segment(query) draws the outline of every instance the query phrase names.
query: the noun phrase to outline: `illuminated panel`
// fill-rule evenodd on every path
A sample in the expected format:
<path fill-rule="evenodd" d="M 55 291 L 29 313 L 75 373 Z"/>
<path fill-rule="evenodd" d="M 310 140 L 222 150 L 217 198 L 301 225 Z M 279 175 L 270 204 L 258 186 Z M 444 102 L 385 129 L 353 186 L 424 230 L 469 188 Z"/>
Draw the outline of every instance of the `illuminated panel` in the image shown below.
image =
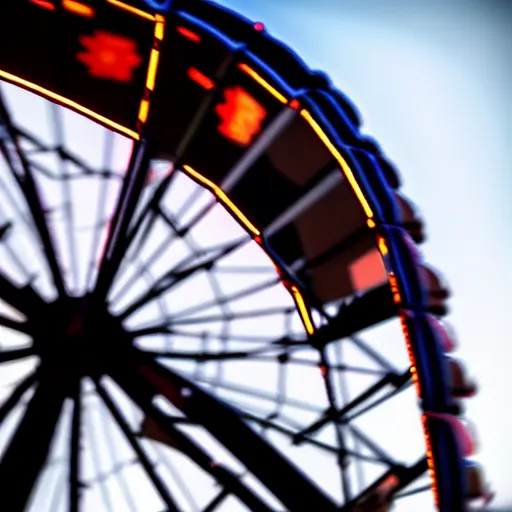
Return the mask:
<path fill-rule="evenodd" d="M 266 109 L 244 89 L 238 85 L 224 90 L 224 98 L 225 102 L 216 106 L 215 111 L 221 121 L 217 129 L 223 136 L 235 143 L 243 147 L 248 146 L 260 131 L 263 122 L 267 114 Z"/>
<path fill-rule="evenodd" d="M 300 314 L 302 320 L 305 328 L 308 334 L 313 334 L 315 330 L 307 307 L 301 293 L 295 285 L 291 285 L 290 290 Z"/>
<path fill-rule="evenodd" d="M 133 74 L 135 69 L 141 64 L 142 60 L 141 56 L 137 53 L 137 47 L 136 42 L 129 38 L 121 36 L 102 30 L 96 30 L 92 36 L 86 35 L 79 36 L 79 40 L 85 50 L 75 55 L 78 60 L 87 66 L 89 74 L 93 77 L 120 82 L 131 82 L 134 78 Z"/>
<path fill-rule="evenodd" d="M 138 133 L 110 120 L 107 118 L 91 110 L 86 108 L 81 105 L 58 94 L 54 93 L 35 84 L 4 71 L 0 70 L 0 77 L 5 79 L 8 81 L 40 94 L 65 106 L 73 109 L 102 123 L 120 133 L 124 134 L 133 139 L 138 140 L 140 137 Z"/>
<path fill-rule="evenodd" d="M 199 42 L 201 41 L 201 37 L 192 31 L 185 27 L 176 27 L 177 32 L 179 33 L 188 39 L 194 42 Z"/>
<path fill-rule="evenodd" d="M 32 3 L 36 5 L 45 9 L 53 11 L 55 10 L 55 6 L 51 1 L 45 0 L 28 0 Z"/>
<path fill-rule="evenodd" d="M 146 19 L 150 21 L 155 21 L 156 17 L 140 9 L 133 7 L 118 0 L 107 0 L 107 2 L 117 7 L 133 14 L 139 17 Z"/>
<path fill-rule="evenodd" d="M 202 86 L 204 89 L 209 90 L 213 89 L 215 87 L 215 83 L 212 80 L 202 73 L 196 68 L 190 67 L 187 71 L 187 76 L 192 80 Z"/>
<path fill-rule="evenodd" d="M 367 290 L 386 281 L 387 276 L 381 255 L 376 249 L 372 249 L 364 254 L 349 265 L 349 273 L 354 291 L 359 292 Z"/>
<path fill-rule="evenodd" d="M 63 0 L 62 2 L 63 8 L 72 13 L 88 18 L 92 18 L 95 16 L 95 12 L 93 8 L 80 2 L 73 0 Z"/>
<path fill-rule="evenodd" d="M 238 66 L 240 70 L 247 74 L 252 78 L 260 85 L 275 97 L 279 101 L 284 104 L 288 103 L 287 98 L 280 93 L 264 79 L 257 73 L 251 68 L 247 65 L 241 62 Z"/>
<path fill-rule="evenodd" d="M 346 178 L 350 184 L 362 206 L 368 219 L 372 219 L 374 215 L 370 206 L 356 180 L 352 171 L 346 161 L 332 143 L 319 125 L 307 110 L 301 110 L 301 114 L 325 145 L 340 165 Z M 371 227 L 374 227 L 374 222 L 373 225 L 367 224 Z"/>
<path fill-rule="evenodd" d="M 219 187 L 196 171 L 187 165 L 183 165 L 183 168 L 186 172 L 213 192 L 216 197 L 225 205 L 254 236 L 259 236 L 260 232 L 245 216 Z"/>

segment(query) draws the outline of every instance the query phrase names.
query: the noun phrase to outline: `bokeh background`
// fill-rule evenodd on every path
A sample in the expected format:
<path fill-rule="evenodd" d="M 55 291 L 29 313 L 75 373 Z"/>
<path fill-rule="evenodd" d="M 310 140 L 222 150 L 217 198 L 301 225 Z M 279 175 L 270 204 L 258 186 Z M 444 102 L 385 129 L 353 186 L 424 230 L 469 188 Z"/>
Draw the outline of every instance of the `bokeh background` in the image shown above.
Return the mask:
<path fill-rule="evenodd" d="M 445 273 L 453 291 L 450 319 L 456 327 L 460 343 L 460 354 L 481 386 L 479 394 L 467 403 L 468 416 L 476 422 L 480 442 L 478 458 L 482 462 L 497 494 L 492 506 L 512 511 L 512 445 L 510 441 L 512 381 L 510 369 L 512 354 L 509 325 L 512 315 L 509 296 L 512 285 L 510 266 L 512 241 L 512 1 L 505 0 L 221 0 L 223 4 L 264 23 L 269 31 L 293 47 L 309 65 L 327 71 L 338 87 L 354 101 L 363 115 L 365 130 L 381 142 L 385 151 L 401 170 L 405 191 L 419 206 L 427 222 L 428 240 L 423 249 L 427 260 Z"/>

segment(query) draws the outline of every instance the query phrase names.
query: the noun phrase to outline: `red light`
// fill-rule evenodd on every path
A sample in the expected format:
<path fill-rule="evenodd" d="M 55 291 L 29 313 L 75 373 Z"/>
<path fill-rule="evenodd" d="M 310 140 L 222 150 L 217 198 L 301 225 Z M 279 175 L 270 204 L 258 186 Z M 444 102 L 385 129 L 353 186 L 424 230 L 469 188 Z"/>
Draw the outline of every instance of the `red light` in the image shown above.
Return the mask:
<path fill-rule="evenodd" d="M 295 110 L 298 110 L 300 107 L 300 102 L 296 99 L 294 99 L 289 102 L 289 107 Z"/>
<path fill-rule="evenodd" d="M 190 67 L 187 72 L 187 76 L 194 81 L 203 87 L 204 89 L 209 90 L 214 89 L 215 85 L 213 81 L 194 67 Z"/>
<path fill-rule="evenodd" d="M 30 0 L 32 3 L 38 6 L 48 10 L 54 11 L 55 9 L 55 7 L 52 2 L 45 0 Z"/>
<path fill-rule="evenodd" d="M 253 26 L 253 27 L 256 31 L 261 32 L 265 30 L 265 26 L 264 24 L 260 22 L 256 22 Z"/>
<path fill-rule="evenodd" d="M 224 136 L 235 143 L 241 146 L 248 146 L 261 129 L 262 123 L 265 118 L 267 113 L 265 108 L 244 89 L 238 86 L 224 90 L 224 96 L 225 102 L 216 106 L 215 111 L 218 115 L 221 121 L 218 127 L 218 131 Z"/>
<path fill-rule="evenodd" d="M 188 39 L 194 42 L 199 42 L 201 41 L 201 37 L 195 33 L 188 29 L 184 27 L 177 27 L 176 31 Z"/>
<path fill-rule="evenodd" d="M 140 65 L 142 60 L 136 50 L 137 46 L 135 42 L 131 39 L 101 30 L 97 30 L 92 36 L 86 35 L 80 36 L 79 40 L 86 50 L 77 54 L 76 58 L 88 67 L 88 73 L 95 78 L 99 78 L 122 82 L 128 82 L 133 80 L 133 70 Z"/>

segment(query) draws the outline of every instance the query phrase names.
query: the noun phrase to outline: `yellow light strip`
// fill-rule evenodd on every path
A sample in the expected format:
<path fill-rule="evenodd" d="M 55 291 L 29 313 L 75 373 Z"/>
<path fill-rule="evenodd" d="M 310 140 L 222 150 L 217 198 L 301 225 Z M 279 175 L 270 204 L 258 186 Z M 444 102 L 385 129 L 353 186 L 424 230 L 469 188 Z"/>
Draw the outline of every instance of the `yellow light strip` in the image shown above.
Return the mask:
<path fill-rule="evenodd" d="M 241 63 L 238 66 L 240 70 L 241 70 L 255 80 L 259 84 L 269 92 L 278 100 L 283 104 L 287 104 L 288 102 L 287 98 L 279 92 L 257 73 L 251 68 L 247 64 Z"/>
<path fill-rule="evenodd" d="M 166 19 L 162 16 L 157 14 L 156 16 L 155 14 L 156 24 L 155 28 L 154 37 L 158 40 L 163 40 L 164 34 L 165 24 L 164 26 L 165 20 Z"/>
<path fill-rule="evenodd" d="M 121 9 L 131 13 L 145 19 L 152 21 L 156 20 L 155 16 L 144 11 L 140 9 L 134 7 L 118 0 L 107 0 L 107 2 Z"/>
<path fill-rule="evenodd" d="M 312 335 L 315 330 L 313 323 L 309 314 L 309 312 L 302 295 L 296 286 L 292 285 L 290 289 L 296 304 L 305 327 L 308 334 Z"/>
<path fill-rule="evenodd" d="M 31 90 L 57 102 L 65 106 L 73 109 L 95 120 L 108 126 L 114 130 L 127 136 L 135 140 L 139 140 L 140 136 L 137 132 L 123 126 L 71 100 L 33 83 L 4 71 L 0 70 L 0 78 L 3 78 L 11 82 Z"/>
<path fill-rule="evenodd" d="M 156 74 L 158 66 L 159 60 L 159 52 L 157 49 L 153 48 L 151 51 L 146 83 L 146 87 L 151 91 L 153 91 L 155 84 Z"/>
<path fill-rule="evenodd" d="M 364 210 L 369 220 L 373 218 L 374 214 L 357 182 L 351 169 L 345 160 L 329 139 L 323 130 L 313 118 L 307 110 L 303 109 L 301 112 L 302 117 L 306 120 L 340 165 L 345 176 L 354 191 Z"/>
<path fill-rule="evenodd" d="M 140 122 L 145 123 L 147 119 L 149 112 L 149 100 L 144 98 L 141 102 L 139 109 L 138 118 Z"/>
<path fill-rule="evenodd" d="M 224 191 L 210 180 L 203 176 L 188 165 L 183 165 L 183 170 L 200 182 L 214 193 L 223 204 L 232 211 L 232 212 L 249 231 L 256 237 L 260 237 L 260 232 L 235 205 L 224 192 Z M 314 333 L 315 329 L 307 307 L 301 293 L 295 285 L 291 285 L 290 289 L 298 310 L 307 332 L 310 335 Z"/>
<path fill-rule="evenodd" d="M 146 97 L 141 100 L 138 117 L 138 121 L 143 124 L 146 122 L 149 114 L 150 104 L 150 100 L 147 96 L 155 89 L 156 76 L 158 68 L 160 54 L 159 50 L 154 47 L 151 50 L 145 86 L 146 88 Z M 155 15 L 154 39 L 159 40 L 163 38 L 165 26 L 164 25 L 164 18 L 160 15 Z"/>
<path fill-rule="evenodd" d="M 378 235 L 377 238 L 378 242 L 378 246 L 382 256 L 386 256 L 388 253 L 389 252 L 387 246 L 386 241 L 382 236 Z"/>
<path fill-rule="evenodd" d="M 259 236 L 260 232 L 247 218 L 229 198 L 222 189 L 196 171 L 188 165 L 182 165 L 183 169 L 189 174 L 199 181 L 212 191 L 223 204 L 230 209 L 245 227 L 255 236 Z"/>

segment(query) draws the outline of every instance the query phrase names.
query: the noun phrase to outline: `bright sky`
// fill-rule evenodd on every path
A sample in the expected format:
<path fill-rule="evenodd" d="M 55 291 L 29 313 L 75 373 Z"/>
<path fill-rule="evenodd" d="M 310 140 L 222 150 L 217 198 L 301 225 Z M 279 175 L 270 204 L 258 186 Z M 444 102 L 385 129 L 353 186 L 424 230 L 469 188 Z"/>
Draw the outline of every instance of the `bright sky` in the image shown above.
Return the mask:
<path fill-rule="evenodd" d="M 481 393 L 468 404 L 468 414 L 477 425 L 481 441 L 480 457 L 498 494 L 496 505 L 512 504 L 507 460 L 512 456 L 507 430 L 511 410 L 504 408 L 512 388 L 507 372 L 509 353 L 505 338 L 506 294 L 512 283 L 505 259 L 511 245 L 504 235 L 512 215 L 507 199 L 512 191 L 512 177 L 507 172 L 506 134 L 512 134 L 509 95 L 511 78 L 504 69 L 512 44 L 512 36 L 506 34 L 508 12 L 496 8 L 485 11 L 470 2 L 460 3 L 394 0 L 384 5 L 378 0 L 336 2 L 319 0 L 313 3 L 266 0 L 231 0 L 223 2 L 256 20 L 263 21 L 272 33 L 291 45 L 313 67 L 325 70 L 362 111 L 367 131 L 376 137 L 402 173 L 406 193 L 421 207 L 430 237 L 424 248 L 427 260 L 445 273 L 454 291 L 450 319 L 459 334 L 462 356 L 481 385 Z M 270 319 L 248 318 L 227 324 L 223 321 L 204 323 L 199 327 L 209 334 L 204 340 L 190 321 L 207 312 L 188 310 L 195 304 L 214 300 L 216 285 L 227 295 L 273 278 L 273 267 L 264 254 L 250 244 L 241 247 L 220 264 L 213 283 L 204 272 L 130 318 L 126 324 L 133 328 L 158 321 L 163 311 L 184 317 L 181 336 L 147 338 L 140 343 L 150 349 L 201 350 L 205 342 L 212 351 L 227 347 L 215 338 L 229 333 L 236 338 L 228 347 L 233 350 L 248 349 L 243 335 L 256 334 L 274 339 L 287 331 L 286 314 Z M 105 425 L 105 407 L 87 385 L 90 419 L 84 429 L 84 444 L 90 450 L 82 468 L 90 489 L 85 493 L 86 510 L 109 510 L 109 501 L 118 510 L 162 510 L 162 504 L 144 478 L 140 466 L 132 464 L 133 454 L 117 431 Z M 124 300 L 116 301 L 115 312 L 121 311 L 156 278 L 189 254 L 193 245 L 207 246 L 243 237 L 242 229 L 217 205 L 195 228 L 187 241 L 166 242 L 169 227 L 157 222 L 140 255 L 146 263 L 159 245 L 168 246 L 151 265 L 151 275 L 142 277 L 139 268 L 126 264 L 114 291 Z M 222 397 L 253 411 L 273 412 L 273 404 L 259 397 L 239 397 L 227 384 L 238 384 L 274 396 L 281 376 L 279 365 L 266 362 L 216 364 L 200 369 L 192 363 L 171 362 L 172 366 L 203 382 Z M 421 454 L 422 440 L 413 390 L 356 424 L 398 458 L 412 462 Z M 99 218 L 112 206 L 119 182 L 113 177 L 107 185 L 95 177 L 70 181 L 78 239 L 78 279 L 70 278 L 72 286 L 82 290 L 87 280 L 90 252 L 84 249 L 94 244 L 89 212 L 102 210 L 102 187 L 107 206 Z M 217 493 L 214 484 L 176 451 L 144 440 L 151 459 L 158 462 L 162 477 L 175 492 L 185 510 L 197 510 Z M 111 156 L 102 149 L 112 141 L 105 130 L 69 112 L 60 111 L 69 147 L 93 167 L 106 166 L 121 173 L 127 159 L 131 143 L 116 135 Z M 287 375 L 286 396 L 310 405 L 283 410 L 301 425 L 310 422 L 315 407 L 326 407 L 319 371 L 304 364 L 298 369 L 292 366 Z M 309 473 L 333 497 L 340 498 L 339 479 L 333 458 L 314 450 L 290 448 L 288 440 L 270 435 L 271 440 Z M 19 121 L 50 143 L 56 139 L 49 122 L 56 113 L 43 102 L 11 87 L 4 89 Z M 60 436 L 52 449 L 52 465 L 45 474 L 36 496 L 38 510 L 65 510 L 67 497 L 58 490 L 67 472 L 62 458 L 68 454 L 64 436 Z M 205 191 L 187 212 L 181 209 L 197 187 L 181 175 L 163 201 L 184 225 L 212 198 Z M 399 366 L 407 363 L 397 322 L 389 322 L 364 334 L 365 341 L 380 349 L 385 342 L 388 359 Z M 232 306 L 237 311 L 292 305 L 289 296 L 279 284 Z M 55 208 L 54 227 L 62 247 L 66 247 L 65 211 L 61 208 L 65 190 L 41 178 L 46 207 Z M 193 437 L 218 460 L 243 473 L 243 467 L 216 442 L 197 429 Z M 427 494 L 399 503 L 396 511 L 432 511 L 431 496 Z M 2 369 L 2 384 L 10 384 L 35 362 L 21 362 Z M 112 384 L 105 383 L 119 399 L 134 431 L 143 416 L 126 402 Z M 242 267 L 249 261 L 261 269 L 257 276 L 230 275 L 225 268 Z M 0 456 L 22 411 L 20 406 L 0 435 Z M 349 345 L 342 356 L 351 364 L 368 367 L 371 363 Z M 368 386 L 369 380 L 353 374 L 348 385 L 352 395 Z M 5 197 L 0 201 L 2 220 L 17 215 Z M 60 173 L 48 154 L 31 157 Z M 21 283 L 25 281 L 23 270 L 9 263 L 8 270 Z M 380 472 L 365 464 L 363 480 L 372 481 Z M 37 270 L 41 263 L 34 254 L 28 259 L 29 273 Z M 23 339 L 3 337 L 3 347 L 19 346 Z M 235 500 L 227 500 L 220 511 L 241 510 Z M 194 496 L 175 482 L 194 481 Z M 23 248 L 25 232 L 17 231 L 15 245 Z M 297 315 L 289 317 L 294 332 L 301 331 Z M 209 316 L 226 312 L 215 303 L 208 311 Z M 243 480 L 255 489 L 261 487 L 249 474 Z M 69 428 L 70 407 L 59 428 Z M 314 353 L 307 351 L 301 355 L 307 361 L 316 361 Z M 334 433 L 327 431 L 320 440 L 331 443 Z M 131 293 L 124 293 L 123 285 L 134 281 Z M 226 384 L 224 389 L 206 383 L 220 380 Z M 48 283 L 39 279 L 40 291 L 49 290 Z M 401 430 L 396 430 L 396 417 L 401 419 Z M 3 262 L 12 256 L 2 253 Z"/>

